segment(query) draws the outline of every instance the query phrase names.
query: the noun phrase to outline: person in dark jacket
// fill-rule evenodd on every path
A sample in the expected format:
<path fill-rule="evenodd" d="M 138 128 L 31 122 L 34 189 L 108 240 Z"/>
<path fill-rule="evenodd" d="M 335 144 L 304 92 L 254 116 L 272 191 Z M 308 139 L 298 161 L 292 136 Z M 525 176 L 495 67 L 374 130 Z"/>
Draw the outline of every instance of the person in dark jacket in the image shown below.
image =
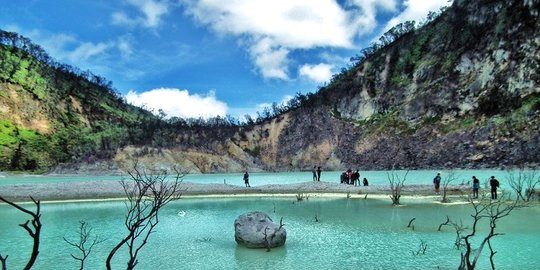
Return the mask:
<path fill-rule="evenodd" d="M 245 184 L 246 187 L 250 187 L 249 180 L 249 175 L 247 171 L 246 171 L 243 177 Z"/>
<path fill-rule="evenodd" d="M 441 178 L 440 173 L 437 173 L 436 177 L 433 180 L 435 192 L 436 192 L 438 195 L 440 186 Z"/>
<path fill-rule="evenodd" d="M 497 198 L 497 189 L 499 186 L 499 181 L 494 177 L 496 176 L 491 176 L 490 182 L 491 192 L 491 199 L 496 200 Z"/>
<path fill-rule="evenodd" d="M 473 193 L 473 199 L 479 198 L 478 197 L 478 193 L 480 185 L 480 183 L 478 179 L 474 176 L 472 177 L 473 181 L 472 183 L 473 183 L 472 189 Z"/>

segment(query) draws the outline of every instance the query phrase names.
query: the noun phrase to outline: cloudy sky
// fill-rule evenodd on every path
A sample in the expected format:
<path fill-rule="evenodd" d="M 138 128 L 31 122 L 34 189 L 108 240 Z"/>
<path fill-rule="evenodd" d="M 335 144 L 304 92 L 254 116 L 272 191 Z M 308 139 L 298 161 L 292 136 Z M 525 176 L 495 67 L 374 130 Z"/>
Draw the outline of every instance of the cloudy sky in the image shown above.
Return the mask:
<path fill-rule="evenodd" d="M 18 1 L 0 0 L 0 29 L 14 31 L 28 37 L 41 46 L 58 61 L 91 71 L 112 81 L 114 86 L 131 103 L 165 111 L 170 116 L 188 117 L 230 115 L 243 119 L 244 114 L 253 114 L 273 102 L 281 103 L 297 93 L 315 92 L 335 74 L 350 64 L 349 59 L 392 26 L 407 20 L 423 21 L 429 11 L 451 4 L 448 0 L 209 0 L 24 0 Z"/>

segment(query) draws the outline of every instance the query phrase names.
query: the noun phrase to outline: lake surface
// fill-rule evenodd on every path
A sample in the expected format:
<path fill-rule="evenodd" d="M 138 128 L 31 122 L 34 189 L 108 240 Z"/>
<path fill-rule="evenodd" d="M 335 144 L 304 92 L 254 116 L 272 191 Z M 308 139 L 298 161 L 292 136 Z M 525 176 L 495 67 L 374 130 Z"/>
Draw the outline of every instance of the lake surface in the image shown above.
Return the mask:
<path fill-rule="evenodd" d="M 185 198 L 172 202 L 163 209 L 158 227 L 139 257 L 138 269 L 438 269 L 456 269 L 459 264 L 460 252 L 454 248 L 455 231 L 446 225 L 442 231 L 437 231 L 439 224 L 445 221 L 447 215 L 454 220 L 462 219 L 464 224 L 471 224 L 471 206 L 462 204 L 445 204 L 435 203 L 432 198 L 412 199 L 401 199 L 405 206 L 392 207 L 389 198 L 348 199 L 344 196 L 336 198 L 314 197 L 298 203 L 294 197 Z M 42 241 L 41 252 L 34 269 L 78 269 L 78 265 L 68 254 L 77 252 L 63 241 L 63 237 L 75 240 L 80 220 L 85 220 L 93 229 L 93 233 L 106 241 L 97 246 L 89 258 L 86 269 L 103 269 L 107 254 L 125 233 L 123 222 L 125 207 L 121 201 L 103 202 L 51 203 L 42 205 Z M 497 253 L 494 258 L 498 269 L 538 269 L 540 256 L 540 205 L 517 210 L 497 224 L 497 232 L 504 234 L 494 238 L 492 242 Z M 234 220 L 241 214 L 255 210 L 267 212 L 277 223 L 282 216 L 287 232 L 287 241 L 284 247 L 276 248 L 271 251 L 246 249 L 237 245 L 234 239 Z M 8 269 L 21 269 L 29 256 L 32 241 L 18 225 L 28 218 L 7 205 L 0 205 L 0 254 L 8 256 Z M 114 269 L 125 269 L 125 250 L 121 250 L 114 262 Z M 484 252 L 477 269 L 489 269 L 488 254 Z M 426 254 L 422 255 L 413 255 L 419 248 L 421 240 L 427 244 Z M 414 217 L 414 230 L 407 228 L 407 223 Z M 486 234 L 486 223 L 479 229 L 479 235 Z"/>
<path fill-rule="evenodd" d="M 491 175 L 498 177 L 503 187 L 509 172 L 500 170 L 460 170 L 448 171 L 426 170 L 408 171 L 406 184 L 431 184 L 433 179 L 437 172 L 441 172 L 443 180 L 452 172 L 455 174 L 456 179 L 452 184 L 468 183 L 473 175 L 480 179 L 481 183 L 486 183 Z M 35 184 L 65 182 L 96 181 L 119 181 L 126 176 L 103 176 L 79 175 L 75 176 L 51 175 L 38 176 L 32 175 L 16 175 L 0 177 L 0 185 L 23 184 Z M 250 173 L 250 184 L 253 186 L 258 186 L 270 184 L 282 184 L 299 183 L 308 181 L 312 181 L 312 172 L 262 172 L 260 173 Z M 224 183 L 243 186 L 243 173 L 229 173 L 225 174 L 189 174 L 184 176 L 183 181 L 197 183 Z M 388 180 L 387 171 L 360 171 L 362 180 L 365 176 L 371 185 L 388 185 Z M 321 177 L 321 181 L 332 182 L 339 182 L 341 171 L 323 171 Z M 405 176 L 406 171 L 394 171 L 401 176 Z"/>

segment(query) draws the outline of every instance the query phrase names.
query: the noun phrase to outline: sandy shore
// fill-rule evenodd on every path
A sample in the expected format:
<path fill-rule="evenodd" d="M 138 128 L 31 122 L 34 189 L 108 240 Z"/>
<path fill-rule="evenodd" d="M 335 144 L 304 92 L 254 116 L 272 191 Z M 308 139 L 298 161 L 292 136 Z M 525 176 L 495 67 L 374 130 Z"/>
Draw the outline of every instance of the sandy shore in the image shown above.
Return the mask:
<path fill-rule="evenodd" d="M 290 184 L 275 184 L 252 187 L 224 184 L 199 184 L 187 182 L 181 183 L 181 194 L 184 196 L 225 196 L 248 195 L 295 195 L 301 193 L 305 194 L 332 195 L 332 194 L 339 195 L 348 194 L 351 196 L 380 195 L 386 196 L 391 193 L 389 186 L 362 186 L 358 187 L 336 183 L 324 182 L 310 182 Z M 30 196 L 43 201 L 72 200 L 91 200 L 116 199 L 124 197 L 124 192 L 119 182 L 113 181 L 92 181 L 90 182 L 62 183 L 5 185 L 0 187 L 0 195 L 7 199 L 15 201 L 28 201 Z M 407 196 L 435 196 L 432 185 L 405 185 L 402 191 L 402 195 Z M 448 195 L 460 195 L 469 193 L 469 186 L 464 186 L 454 185 L 448 187 Z"/>

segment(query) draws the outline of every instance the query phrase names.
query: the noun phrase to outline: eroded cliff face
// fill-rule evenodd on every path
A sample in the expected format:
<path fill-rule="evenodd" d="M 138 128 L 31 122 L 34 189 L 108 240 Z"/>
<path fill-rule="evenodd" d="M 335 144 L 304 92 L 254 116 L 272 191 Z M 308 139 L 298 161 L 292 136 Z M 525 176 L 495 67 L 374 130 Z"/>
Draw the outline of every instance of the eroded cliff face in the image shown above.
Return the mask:
<path fill-rule="evenodd" d="M 496 167 L 537 164 L 540 145 L 539 131 L 540 69 L 539 1 L 456 1 L 453 6 L 431 23 L 420 29 L 407 34 L 371 56 L 344 74 L 340 80 L 322 89 L 318 94 L 324 96 L 325 102 L 313 108 L 301 108 L 289 114 L 287 124 L 280 129 L 272 131 L 269 136 L 279 139 L 279 143 L 268 152 L 262 147 L 263 164 L 275 170 L 310 169 L 314 165 L 321 165 L 328 169 L 343 169 L 351 166 L 371 169 L 397 167 L 421 168 L 440 167 Z"/>
<path fill-rule="evenodd" d="M 467 115 L 496 114 L 517 108 L 521 100 L 539 93 L 540 43 L 539 30 L 538 1 L 456 1 L 452 7 L 434 21 L 422 28 L 404 36 L 377 53 L 355 68 L 352 85 L 355 89 L 349 92 L 351 98 L 338 100 L 336 108 L 342 117 L 358 120 L 366 120 L 378 113 L 397 112 L 402 120 L 412 120 L 430 117 L 438 117 L 444 119 Z"/>

